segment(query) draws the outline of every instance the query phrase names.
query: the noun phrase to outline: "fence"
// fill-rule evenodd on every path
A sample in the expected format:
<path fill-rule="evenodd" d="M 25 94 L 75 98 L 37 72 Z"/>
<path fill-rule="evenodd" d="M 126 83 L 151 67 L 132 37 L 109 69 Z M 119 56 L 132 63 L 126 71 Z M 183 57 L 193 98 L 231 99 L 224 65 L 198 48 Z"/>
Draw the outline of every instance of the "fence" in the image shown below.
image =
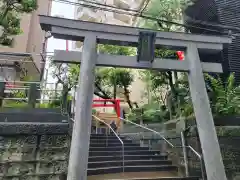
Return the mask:
<path fill-rule="evenodd" d="M 32 82 L 16 81 L 12 82 L 8 81 L 1 81 L 0 84 L 0 107 L 16 107 L 14 108 L 23 107 L 29 107 L 33 108 L 38 107 L 36 106 L 43 108 L 50 107 L 52 108 L 56 106 L 60 108 L 60 104 L 64 105 L 66 110 L 67 109 L 71 107 L 69 107 L 68 96 L 68 88 L 64 87 L 60 89 L 56 89 L 56 87 L 47 89 L 45 88 L 45 84 L 43 88 L 40 82 Z M 49 83 L 52 84 L 54 83 Z"/>
<path fill-rule="evenodd" d="M 225 167 L 226 173 L 229 180 L 240 180 L 240 143 L 239 145 L 240 137 L 240 127 L 216 127 L 218 135 L 218 138 Z M 137 129 L 126 125 L 124 132 L 126 136 L 135 141 L 140 142 L 142 146 L 148 146 L 152 149 L 157 150 L 168 153 L 169 157 L 173 160 L 173 163 L 179 167 L 181 174 L 185 175 L 185 171 L 184 156 L 182 149 L 178 149 L 174 151 L 165 144 L 163 140 L 153 133 L 144 131 L 139 128 Z M 155 126 L 156 130 L 161 133 L 172 143 L 176 146 L 180 146 L 182 145 L 180 133 L 183 129 L 186 129 L 183 124 L 183 123 L 178 120 L 176 120 L 163 125 L 159 124 L 153 125 L 145 125 L 149 128 Z M 191 150 L 187 148 L 187 157 L 188 163 L 189 175 L 193 176 L 197 176 L 202 177 L 201 163 L 198 158 Z M 186 146 L 190 146 L 202 155 L 201 147 L 197 132 L 195 128 L 190 128 L 188 132 L 185 133 Z M 205 174 L 205 170 L 203 166 L 203 170 Z M 185 119 L 181 121 L 186 122 Z M 135 131 L 130 133 L 133 129 Z"/>

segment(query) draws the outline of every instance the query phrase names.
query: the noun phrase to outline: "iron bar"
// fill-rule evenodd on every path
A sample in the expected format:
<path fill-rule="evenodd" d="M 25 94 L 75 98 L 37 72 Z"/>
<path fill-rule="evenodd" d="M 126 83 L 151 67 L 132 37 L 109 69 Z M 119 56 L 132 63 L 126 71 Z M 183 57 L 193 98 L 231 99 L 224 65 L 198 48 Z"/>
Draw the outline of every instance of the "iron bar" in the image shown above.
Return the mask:
<path fill-rule="evenodd" d="M 184 159 L 185 173 L 186 177 L 190 176 L 189 175 L 188 161 L 186 148 L 185 144 L 186 146 L 185 136 L 184 138 L 184 134 L 185 133 L 181 132 L 181 140 L 183 153 Z"/>
<path fill-rule="evenodd" d="M 147 130 L 152 132 L 160 136 L 162 140 L 163 139 L 171 148 L 180 148 L 184 149 L 188 148 L 199 158 L 201 166 L 202 179 L 205 180 L 204 169 L 203 159 L 201 154 L 196 151 L 193 147 L 189 146 L 181 145 L 183 146 L 175 146 L 163 136 L 162 135 L 162 134 L 152 129 L 148 128 L 144 126 L 133 122 L 122 118 L 120 116 L 120 119 L 126 122 L 128 122 L 134 125 Z M 187 161 L 187 155 L 185 159 L 184 157 L 184 160 L 185 168 L 189 168 L 188 167 L 187 165 L 186 167 Z M 189 173 L 188 169 L 186 171 L 188 175 L 189 177 Z M 137 134 L 135 133 L 125 133 L 128 134 Z"/>
<path fill-rule="evenodd" d="M 125 152 L 124 148 L 124 144 L 122 140 L 110 125 L 96 116 L 92 115 L 95 119 L 103 123 L 107 126 L 109 127 L 109 128 L 115 135 L 118 139 L 122 145 L 122 151 L 123 165 L 122 163 L 123 169 L 123 173 L 125 170 L 125 156 L 124 158 L 125 153 L 124 150 Z"/>

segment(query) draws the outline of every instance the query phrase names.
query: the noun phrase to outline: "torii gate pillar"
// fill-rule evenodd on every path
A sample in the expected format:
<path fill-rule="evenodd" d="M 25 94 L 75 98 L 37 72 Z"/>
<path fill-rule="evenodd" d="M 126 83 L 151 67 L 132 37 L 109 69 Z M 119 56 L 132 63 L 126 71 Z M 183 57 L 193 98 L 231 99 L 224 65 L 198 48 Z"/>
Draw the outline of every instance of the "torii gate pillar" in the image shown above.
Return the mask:
<path fill-rule="evenodd" d="M 75 120 L 73 128 L 72 139 L 71 144 L 67 180 L 86 180 L 87 178 L 88 155 L 89 151 L 89 142 L 91 130 L 92 114 L 92 106 L 94 89 L 95 71 L 96 61 L 97 57 L 96 40 L 96 36 L 86 36 L 84 40 L 83 51 L 82 56 L 82 60 L 79 78 L 77 93 Z"/>
<path fill-rule="evenodd" d="M 40 15 L 40 23 L 43 30 L 50 31 L 55 38 L 80 41 L 84 39 L 83 52 L 67 52 L 59 52 L 55 54 L 55 62 L 76 63 L 82 63 L 80 71 L 80 78 L 79 87 L 77 95 L 77 109 L 73 131 L 68 173 L 68 180 L 87 180 L 87 169 L 89 145 L 91 121 L 91 112 L 94 84 L 94 69 L 95 65 L 101 66 L 120 67 L 144 69 L 151 69 L 169 71 L 175 71 L 188 72 L 190 90 L 202 149 L 207 177 L 208 180 L 227 180 L 218 141 L 207 93 L 204 79 L 203 72 L 222 72 L 222 66 L 218 63 L 204 63 L 200 61 L 198 50 L 218 52 L 222 50 L 224 44 L 231 43 L 231 38 L 227 37 L 209 36 L 168 32 L 156 32 L 156 41 L 154 45 L 171 47 L 179 50 L 179 48 L 186 50 L 186 57 L 184 61 L 179 61 L 159 59 L 155 59 L 151 62 L 146 61 L 138 62 L 136 57 L 130 56 L 116 56 L 96 53 L 96 42 L 104 44 L 132 45 L 137 46 L 138 42 L 139 32 L 147 30 L 130 27 L 126 27 L 87 22 Z"/>

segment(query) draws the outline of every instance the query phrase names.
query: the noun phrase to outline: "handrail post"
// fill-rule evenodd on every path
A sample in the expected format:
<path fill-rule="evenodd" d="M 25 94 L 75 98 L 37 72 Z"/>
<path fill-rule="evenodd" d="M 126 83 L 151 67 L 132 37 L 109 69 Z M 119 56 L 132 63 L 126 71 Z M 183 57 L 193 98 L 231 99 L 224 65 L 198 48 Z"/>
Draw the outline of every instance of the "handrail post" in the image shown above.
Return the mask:
<path fill-rule="evenodd" d="M 108 130 L 107 128 L 106 135 L 106 148 L 108 145 Z"/>
<path fill-rule="evenodd" d="M 124 173 L 125 169 L 125 156 L 124 158 L 125 153 L 124 148 L 124 144 L 120 137 L 118 135 L 110 125 L 104 121 L 93 115 L 91 116 L 93 117 L 97 120 L 103 123 L 110 128 L 108 129 L 111 130 L 115 135 L 118 139 L 122 145 L 122 161 L 123 159 L 122 165 L 123 167 L 122 168 Z"/>
<path fill-rule="evenodd" d="M 186 145 L 184 133 L 182 130 L 181 135 L 181 140 L 183 152 L 184 159 L 185 173 L 186 177 L 189 177 L 189 172 L 188 161 L 187 154 Z"/>
<path fill-rule="evenodd" d="M 205 180 L 205 176 L 204 167 L 204 162 L 202 157 L 201 155 L 200 162 L 201 170 L 202 180 Z"/>
<path fill-rule="evenodd" d="M 186 144 L 185 137 L 183 132 L 181 132 L 181 136 L 182 146 L 175 146 L 168 140 L 162 135 L 158 132 L 154 130 L 133 122 L 125 119 L 123 118 L 119 118 L 122 119 L 124 121 L 128 122 L 134 125 L 142 128 L 152 132 L 159 135 L 171 148 L 183 148 L 184 162 L 185 164 L 186 176 L 189 176 L 189 172 L 188 161 L 187 157 L 186 148 L 190 148 L 191 151 L 199 158 L 201 166 L 202 180 L 206 180 L 204 170 L 205 169 L 203 160 L 203 156 L 200 154 L 194 149 L 190 146 L 186 146 Z"/>
<path fill-rule="evenodd" d="M 124 154 L 125 156 L 124 144 L 122 144 L 122 154 L 123 158 L 122 156 L 123 161 L 122 166 L 123 164 L 123 174 L 125 171 L 125 159 Z"/>
<path fill-rule="evenodd" d="M 4 106 L 3 105 L 4 97 L 5 97 L 5 93 L 4 92 L 6 87 L 5 86 L 5 82 L 0 82 L 0 107 Z"/>

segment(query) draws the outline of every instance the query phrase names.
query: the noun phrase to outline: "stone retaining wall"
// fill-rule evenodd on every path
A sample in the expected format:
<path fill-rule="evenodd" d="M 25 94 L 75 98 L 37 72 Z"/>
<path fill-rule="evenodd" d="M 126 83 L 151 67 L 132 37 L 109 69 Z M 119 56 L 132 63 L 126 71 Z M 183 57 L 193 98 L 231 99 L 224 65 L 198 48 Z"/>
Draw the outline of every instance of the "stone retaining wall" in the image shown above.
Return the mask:
<path fill-rule="evenodd" d="M 69 129 L 69 125 L 65 123 L 0 123 L 0 180 L 59 180 L 59 176 L 67 171 L 67 160 L 69 152 L 70 142 Z"/>

